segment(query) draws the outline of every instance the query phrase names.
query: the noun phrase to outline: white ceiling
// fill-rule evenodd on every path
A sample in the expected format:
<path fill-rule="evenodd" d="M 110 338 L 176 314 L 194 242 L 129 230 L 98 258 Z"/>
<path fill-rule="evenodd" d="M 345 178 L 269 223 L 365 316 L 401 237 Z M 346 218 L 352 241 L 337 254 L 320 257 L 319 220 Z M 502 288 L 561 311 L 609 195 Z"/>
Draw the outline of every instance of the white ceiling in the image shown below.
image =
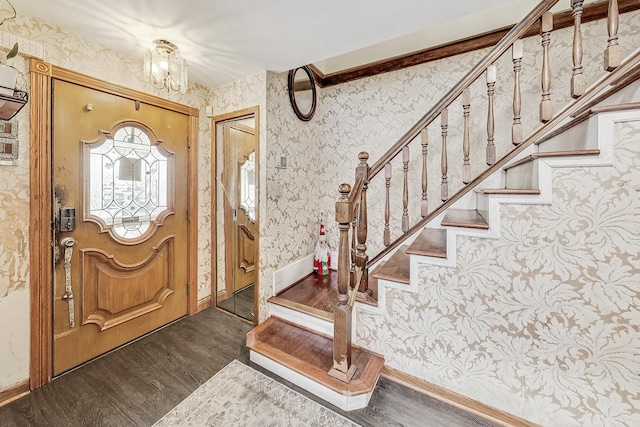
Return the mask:
<path fill-rule="evenodd" d="M 422 0 L 328 0 L 320 1 L 298 0 L 24 0 L 10 0 L 19 12 L 36 17 L 115 50 L 140 59 L 142 69 L 142 58 L 145 50 L 152 46 L 152 41 L 161 38 L 171 41 L 179 47 L 189 66 L 189 79 L 209 87 L 214 87 L 263 70 L 284 71 L 304 64 L 317 63 L 403 36 L 418 34 L 418 45 L 422 32 L 430 28 L 441 29 L 434 40 L 424 37 L 424 48 L 443 38 L 455 39 L 498 27 L 494 21 L 480 19 L 473 20 L 492 27 L 476 30 L 460 24 L 464 17 L 484 11 L 485 16 L 501 17 L 504 26 L 518 21 L 536 4 L 537 0 L 484 0 L 462 1 Z M 370 60 L 366 56 L 356 61 L 361 63 Z M 514 7 L 525 3 L 527 8 Z M 451 37 L 445 34 L 453 30 Z"/>

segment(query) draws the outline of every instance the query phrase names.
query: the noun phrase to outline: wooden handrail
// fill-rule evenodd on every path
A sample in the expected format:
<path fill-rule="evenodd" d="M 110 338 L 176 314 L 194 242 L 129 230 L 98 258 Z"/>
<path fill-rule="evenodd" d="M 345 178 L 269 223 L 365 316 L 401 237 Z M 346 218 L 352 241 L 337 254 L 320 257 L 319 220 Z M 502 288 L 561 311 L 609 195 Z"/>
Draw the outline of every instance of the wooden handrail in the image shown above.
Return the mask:
<path fill-rule="evenodd" d="M 590 105 L 590 101 L 596 97 L 610 86 L 615 85 L 620 77 L 632 72 L 634 67 L 640 66 L 640 47 L 622 61 L 621 65 L 612 72 L 605 75 L 586 90 L 581 97 L 568 104 L 550 120 L 536 129 L 532 134 L 492 166 L 487 169 L 445 202 L 413 226 L 409 230 L 372 258 L 367 264 L 368 269 L 400 245 L 408 238 L 420 230 L 433 219 L 439 215 L 492 174 L 500 169 L 515 157 L 536 141 L 542 138 L 552 131 L 566 119 L 571 117 L 574 112 L 583 110 L 586 105 Z"/>
<path fill-rule="evenodd" d="M 543 0 L 519 23 L 512 28 L 484 58 L 480 61 L 451 89 L 408 131 L 373 165 L 369 172 L 369 180 L 375 176 L 383 169 L 385 164 L 389 162 L 399 154 L 403 147 L 407 146 L 420 132 L 424 128 L 436 119 L 441 113 L 446 108 L 494 62 L 511 46 L 514 41 L 522 37 L 527 31 L 539 18 L 560 0 Z"/>
<path fill-rule="evenodd" d="M 358 177 L 357 177 L 353 187 L 352 188 L 349 194 L 349 201 L 353 206 L 353 210 L 357 209 L 356 208 L 356 203 L 355 203 L 359 198 L 363 188 L 364 184 L 364 178 L 360 176 Z"/>

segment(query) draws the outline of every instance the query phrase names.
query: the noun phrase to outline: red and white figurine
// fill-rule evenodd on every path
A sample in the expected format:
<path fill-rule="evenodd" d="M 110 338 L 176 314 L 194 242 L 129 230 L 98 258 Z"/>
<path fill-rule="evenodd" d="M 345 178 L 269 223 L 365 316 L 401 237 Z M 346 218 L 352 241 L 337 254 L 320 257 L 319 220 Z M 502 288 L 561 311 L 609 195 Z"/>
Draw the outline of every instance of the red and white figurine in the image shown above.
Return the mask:
<path fill-rule="evenodd" d="M 319 238 L 314 251 L 314 263 L 313 267 L 315 272 L 320 275 L 325 275 L 329 274 L 329 270 L 331 262 L 331 258 L 329 246 L 327 240 L 325 233 L 325 226 L 323 218 L 323 214 L 321 211 L 320 216 L 320 227 Z"/>

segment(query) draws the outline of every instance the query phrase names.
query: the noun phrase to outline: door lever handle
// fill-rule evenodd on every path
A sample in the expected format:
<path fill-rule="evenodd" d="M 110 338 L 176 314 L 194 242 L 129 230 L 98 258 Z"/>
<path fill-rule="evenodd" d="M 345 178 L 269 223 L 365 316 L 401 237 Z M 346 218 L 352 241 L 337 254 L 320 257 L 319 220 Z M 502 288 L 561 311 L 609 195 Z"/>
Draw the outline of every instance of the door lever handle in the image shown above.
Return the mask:
<path fill-rule="evenodd" d="M 60 241 L 60 245 L 64 250 L 65 287 L 65 293 L 61 298 L 68 301 L 69 317 L 69 323 L 70 327 L 74 327 L 74 302 L 71 281 L 71 260 L 74 246 L 76 242 L 73 237 L 65 237 Z"/>

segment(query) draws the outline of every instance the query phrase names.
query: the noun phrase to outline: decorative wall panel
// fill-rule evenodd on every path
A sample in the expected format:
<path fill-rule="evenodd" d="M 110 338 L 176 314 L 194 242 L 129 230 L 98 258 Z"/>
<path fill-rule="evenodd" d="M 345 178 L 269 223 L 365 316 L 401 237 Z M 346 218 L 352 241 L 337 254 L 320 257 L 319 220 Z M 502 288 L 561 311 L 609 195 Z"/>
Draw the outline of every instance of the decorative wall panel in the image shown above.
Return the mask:
<path fill-rule="evenodd" d="M 82 250 L 82 324 L 94 323 L 104 330 L 163 307 L 164 300 L 175 292 L 174 271 L 175 260 L 174 249 L 174 237 L 170 236 L 162 241 L 147 258 L 134 265 L 126 265 L 119 262 L 116 254 L 108 254 L 101 250 L 95 249 Z"/>

